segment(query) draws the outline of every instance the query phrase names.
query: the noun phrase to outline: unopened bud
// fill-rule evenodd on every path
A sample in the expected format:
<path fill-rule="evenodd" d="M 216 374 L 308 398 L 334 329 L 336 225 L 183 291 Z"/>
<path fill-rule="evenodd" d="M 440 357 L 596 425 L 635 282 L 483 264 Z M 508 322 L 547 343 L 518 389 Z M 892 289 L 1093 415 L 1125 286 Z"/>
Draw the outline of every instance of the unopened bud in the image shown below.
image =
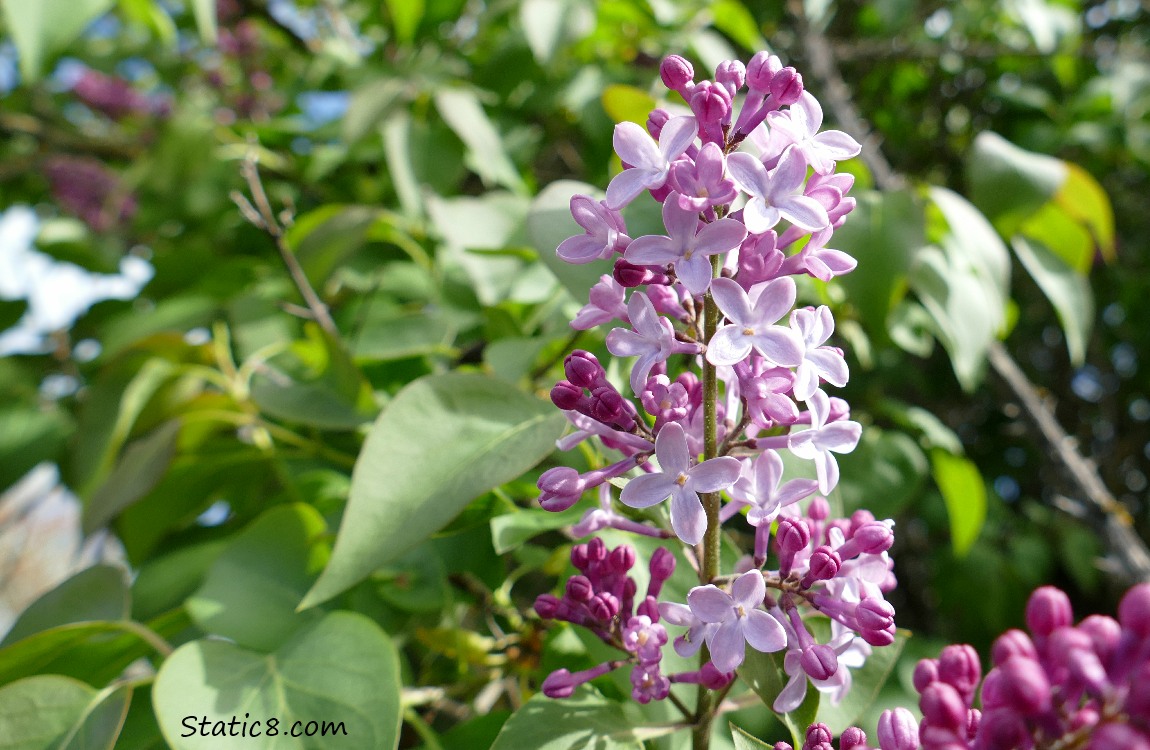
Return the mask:
<path fill-rule="evenodd" d="M 963 644 L 954 644 L 944 648 L 938 658 L 938 669 L 939 679 L 956 688 L 966 701 L 970 701 L 981 679 L 982 673 L 981 665 L 978 654 L 973 647 Z"/>
<path fill-rule="evenodd" d="M 884 711 L 880 716 L 877 727 L 878 738 L 881 750 L 919 750 L 919 730 L 917 721 L 912 713 L 906 708 L 899 707 L 892 710 Z"/>
<path fill-rule="evenodd" d="M 668 89 L 682 93 L 694 80 L 694 70 L 689 61 L 678 55 L 670 55 L 662 60 L 660 67 L 660 76 L 663 83 Z"/>
<path fill-rule="evenodd" d="M 566 380 L 558 382 L 551 390 L 550 395 L 553 404 L 558 408 L 565 411 L 576 410 L 585 402 L 585 397 L 583 389 Z"/>
<path fill-rule="evenodd" d="M 1118 610 L 1119 618 L 1122 628 L 1135 634 L 1140 638 L 1147 638 L 1150 634 L 1150 583 L 1141 583 L 1129 589 L 1120 602 Z"/>
<path fill-rule="evenodd" d="M 780 105 L 792 105 L 800 99 L 804 89 L 801 75 L 792 67 L 781 68 L 772 78 L 770 84 L 770 93 Z"/>
<path fill-rule="evenodd" d="M 1046 638 L 1057 628 L 1070 626 L 1074 620 L 1070 600 L 1063 591 L 1052 586 L 1042 586 L 1035 590 L 1030 597 L 1026 609 L 1026 622 L 1032 633 L 1039 638 Z M 1150 615 L 1150 601 L 1145 612 Z M 1150 599 L 1150 586 L 1147 586 L 1148 599 Z"/>
<path fill-rule="evenodd" d="M 783 66 L 779 58 L 764 51 L 759 51 L 751 58 L 746 67 L 746 84 L 751 91 L 766 93 L 771 90 L 771 83 L 775 75 Z"/>
<path fill-rule="evenodd" d="M 1042 666 L 1036 661 L 1022 657 L 1016 656 L 1008 659 L 996 669 L 1001 675 L 1001 690 L 1004 701 L 1017 712 L 1025 716 L 1036 716 L 1050 709 L 1051 705 L 1051 684 Z"/>
<path fill-rule="evenodd" d="M 575 350 L 568 355 L 564 362 L 564 370 L 568 381 L 576 387 L 590 389 L 602 384 L 605 380 L 605 371 L 595 356 L 589 352 L 582 350 Z"/>
<path fill-rule="evenodd" d="M 1019 629 L 1012 629 L 1005 632 L 997 638 L 992 647 L 992 661 L 995 666 L 1000 665 L 1012 656 L 1020 656 L 1032 659 L 1037 659 L 1038 655 L 1033 643 L 1028 635 Z"/>
<path fill-rule="evenodd" d="M 802 651 L 800 662 L 803 669 L 813 680 L 826 680 L 833 676 L 838 670 L 837 656 L 832 648 L 824 644 L 816 644 Z"/>

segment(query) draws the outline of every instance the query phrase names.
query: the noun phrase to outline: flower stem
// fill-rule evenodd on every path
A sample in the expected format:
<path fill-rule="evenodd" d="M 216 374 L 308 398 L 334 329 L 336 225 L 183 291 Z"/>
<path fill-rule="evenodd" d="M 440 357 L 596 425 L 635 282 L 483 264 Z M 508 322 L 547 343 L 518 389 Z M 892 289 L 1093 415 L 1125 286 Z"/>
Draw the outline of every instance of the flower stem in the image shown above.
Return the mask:
<path fill-rule="evenodd" d="M 703 551 L 700 578 L 705 585 L 718 576 L 720 571 L 721 526 L 720 513 L 721 498 L 718 492 L 701 495 L 707 518 L 707 528 L 703 541 Z M 717 424 L 717 409 L 718 387 L 715 366 L 704 358 L 702 376 L 704 419 L 704 461 L 718 456 Z M 714 694 L 700 684 L 696 707 L 696 723 L 693 731 L 692 744 L 693 750 L 708 750 L 715 707 Z M 719 313 L 716 304 L 709 290 L 704 297 L 703 343 L 709 344 L 716 331 Z M 719 276 L 721 268 L 721 259 L 717 254 L 711 257 L 713 277 Z M 700 654 L 701 665 L 710 660 L 708 650 L 704 647 Z"/>

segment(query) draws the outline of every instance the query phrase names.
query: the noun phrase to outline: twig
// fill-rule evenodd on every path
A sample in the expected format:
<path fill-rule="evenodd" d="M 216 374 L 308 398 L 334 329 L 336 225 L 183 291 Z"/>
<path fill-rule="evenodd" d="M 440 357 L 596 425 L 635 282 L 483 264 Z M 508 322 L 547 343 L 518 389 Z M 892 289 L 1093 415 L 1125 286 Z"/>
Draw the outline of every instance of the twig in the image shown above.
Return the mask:
<path fill-rule="evenodd" d="M 273 240 L 292 279 L 305 302 L 312 317 L 335 342 L 343 341 L 327 307 L 316 293 L 294 253 L 286 241 L 283 225 L 273 210 L 264 189 L 255 159 L 250 156 L 241 161 L 240 171 L 246 182 L 252 199 L 234 191 L 231 196 L 241 212 L 248 221 L 268 234 Z"/>
<path fill-rule="evenodd" d="M 1073 441 L 1002 343 L 996 340 L 991 342 L 988 352 L 989 363 L 997 375 L 1013 392 L 1055 458 L 1065 467 L 1078 495 L 1085 500 L 1062 499 L 1077 504 L 1081 510 L 1089 506 L 1101 514 L 1107 543 L 1111 554 L 1121 565 L 1121 573 L 1131 580 L 1150 580 L 1150 550 L 1134 529 L 1130 514 L 1105 486 L 1095 466 L 1081 455 Z M 862 149 L 861 157 L 871 170 L 876 186 L 883 190 L 897 190 L 905 185 L 905 179 L 896 172 L 882 154 L 878 140 L 860 117 L 838 67 L 831 44 L 806 18 L 801 0 L 788 0 L 788 10 L 799 26 L 811 70 L 822 85 L 826 103 L 841 127 L 861 139 Z"/>

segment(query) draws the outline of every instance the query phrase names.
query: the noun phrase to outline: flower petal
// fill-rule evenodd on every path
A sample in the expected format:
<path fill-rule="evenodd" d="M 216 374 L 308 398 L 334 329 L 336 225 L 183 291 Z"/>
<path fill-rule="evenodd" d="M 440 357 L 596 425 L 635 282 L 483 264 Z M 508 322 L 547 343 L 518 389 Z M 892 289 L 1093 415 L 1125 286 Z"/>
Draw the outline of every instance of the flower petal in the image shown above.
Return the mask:
<path fill-rule="evenodd" d="M 730 175 L 740 189 L 754 196 L 763 196 L 768 194 L 770 187 L 770 181 L 765 167 L 757 157 L 745 152 L 737 152 L 727 156 L 727 168 Z"/>
<path fill-rule="evenodd" d="M 774 201 L 779 214 L 797 227 L 809 231 L 816 231 L 828 225 L 829 221 L 826 211 L 816 200 L 802 195 L 794 195 Z"/>
<path fill-rule="evenodd" d="M 633 122 L 625 121 L 615 125 L 612 141 L 614 150 L 623 162 L 637 168 L 658 170 L 664 167 L 667 161 L 664 157 L 655 141 L 650 135 L 645 128 Z M 616 208 L 609 198 L 608 207 Z"/>
<path fill-rule="evenodd" d="M 661 355 L 658 349 L 651 349 L 643 354 L 636 362 L 632 369 L 629 380 L 632 390 L 635 395 L 641 394 L 646 384 L 651 370 L 657 362 L 664 360 L 667 357 Z"/>
<path fill-rule="evenodd" d="M 678 537 L 684 542 L 691 545 L 699 544 L 706 532 L 707 526 L 707 517 L 699 496 L 693 491 L 674 485 L 671 494 L 671 519 L 672 527 Z"/>
<path fill-rule="evenodd" d="M 623 328 L 614 328 L 607 334 L 606 341 L 608 350 L 616 356 L 625 357 L 637 356 L 651 350 L 653 345 L 640 335 L 631 330 Z"/>
<path fill-rule="evenodd" d="M 728 456 L 723 456 L 706 460 L 687 471 L 689 480 L 685 486 L 696 492 L 709 493 L 725 489 L 733 484 L 738 480 L 741 470 L 741 465 L 738 459 Z"/>
<path fill-rule="evenodd" d="M 713 585 L 708 585 L 693 587 L 688 593 L 687 599 L 691 610 L 698 619 L 704 622 L 718 623 L 733 617 L 734 602 L 730 595 Z"/>
<path fill-rule="evenodd" d="M 764 611 L 759 609 L 748 610 L 744 624 L 743 631 L 746 640 L 752 647 L 761 652 L 770 653 L 781 650 L 787 646 L 786 634 L 780 623 Z"/>
<path fill-rule="evenodd" d="M 724 218 L 704 226 L 697 236 L 695 243 L 695 252 L 702 254 L 710 255 L 729 251 L 740 245 L 747 235 L 746 227 L 741 223 L 732 219 Z"/>
<path fill-rule="evenodd" d="M 641 265 L 664 265 L 673 262 L 681 257 L 682 253 L 676 249 L 673 240 L 667 237 L 658 235 L 645 235 L 634 239 L 627 247 L 624 256 L 627 261 Z"/>
<path fill-rule="evenodd" d="M 745 572 L 733 581 L 731 593 L 732 597 L 737 606 L 741 606 L 747 610 L 751 610 L 763 602 L 766 592 L 765 584 L 761 572 L 756 569 Z M 774 622 L 773 618 L 763 612 L 766 617 Z M 781 633 L 783 629 L 776 623 Z"/>
<path fill-rule="evenodd" d="M 661 617 L 671 624 L 681 626 L 690 626 L 698 619 L 689 607 L 683 604 L 671 602 L 661 602 L 658 606 Z"/>
<path fill-rule="evenodd" d="M 560 243 L 556 250 L 557 256 L 567 262 L 574 264 L 585 264 L 604 257 L 605 244 L 599 239 L 589 234 L 584 234 L 570 237 Z"/>
<path fill-rule="evenodd" d="M 698 132 L 698 124 L 693 116 L 679 116 L 671 119 L 665 123 L 660 133 L 659 143 L 658 147 L 663 159 L 668 162 L 675 160 L 686 151 L 694 140 Z"/>
<path fill-rule="evenodd" d="M 724 673 L 733 671 L 744 661 L 746 644 L 742 630 L 742 623 L 740 618 L 733 618 L 722 623 L 713 634 L 708 642 L 712 662 L 719 671 Z"/>
<path fill-rule="evenodd" d="M 635 508 L 646 508 L 664 501 L 671 495 L 672 488 L 676 486 L 672 477 L 662 473 L 655 473 L 641 475 L 632 479 L 623 488 L 620 494 L 620 501 L 627 506 Z"/>
<path fill-rule="evenodd" d="M 776 226 L 781 218 L 779 210 L 767 204 L 764 198 L 755 195 L 746 205 L 743 210 L 743 220 L 750 234 L 762 234 Z"/>
<path fill-rule="evenodd" d="M 662 209 L 663 221 L 674 246 L 677 250 L 677 254 L 681 255 L 683 250 L 690 245 L 697 232 L 699 223 L 698 211 L 682 208 L 679 203 L 679 193 L 672 192 L 664 201 Z"/>
<path fill-rule="evenodd" d="M 820 376 L 828 382 L 839 387 L 845 386 L 849 377 L 849 370 L 844 358 L 837 352 L 825 346 L 806 352 L 806 359 L 816 367 Z"/>
<path fill-rule="evenodd" d="M 807 681 L 805 673 L 800 668 L 798 672 L 792 675 L 787 684 L 775 699 L 772 708 L 775 712 L 782 714 L 789 713 L 797 709 L 802 703 L 805 697 L 807 688 Z"/>
<path fill-rule="evenodd" d="M 803 356 L 804 352 L 802 342 L 791 328 L 771 325 L 759 330 L 750 338 L 754 348 L 770 362 L 786 367 L 792 367 L 797 366 L 804 362 Z"/>
<path fill-rule="evenodd" d="M 685 432 L 682 426 L 676 422 L 668 422 L 662 426 L 656 439 L 655 449 L 662 471 L 674 478 L 681 474 L 689 473 L 690 461 Z"/>
<path fill-rule="evenodd" d="M 852 158 L 861 152 L 861 146 L 855 139 L 845 132 L 837 130 L 830 130 L 816 134 L 812 140 L 832 159 L 840 160 Z"/>
<path fill-rule="evenodd" d="M 795 398 L 800 401 L 805 401 L 809 399 L 814 392 L 818 389 L 819 381 L 817 370 L 812 363 L 804 359 L 799 365 L 795 373 L 795 380 L 792 392 Z"/>
<path fill-rule="evenodd" d="M 606 193 L 606 203 L 609 209 L 616 210 L 623 208 L 648 188 L 659 188 L 666 180 L 666 170 L 638 167 L 634 167 L 624 170 L 615 176 L 609 184 Z"/>
<path fill-rule="evenodd" d="M 651 339 L 654 347 L 656 340 L 663 336 L 666 332 L 661 324 L 662 320 L 659 316 L 650 300 L 644 292 L 635 292 L 628 301 L 628 316 L 635 331 L 647 339 Z"/>
<path fill-rule="evenodd" d="M 754 314 L 754 320 L 757 325 L 773 324 L 786 315 L 795 304 L 797 293 L 797 288 L 793 279 L 789 275 L 752 286 L 749 295 L 753 302 Z"/>
<path fill-rule="evenodd" d="M 706 359 L 712 364 L 718 366 L 730 366 L 736 364 L 746 358 L 752 351 L 751 337 L 744 334 L 741 326 L 735 325 L 729 325 L 719 328 L 713 336 L 707 348 Z M 720 280 L 716 279 L 711 285 Z"/>
<path fill-rule="evenodd" d="M 861 425 L 857 422 L 846 420 L 832 423 L 823 427 L 819 432 L 817 442 L 820 448 L 840 453 L 848 453 L 854 450 L 857 445 L 861 435 Z"/>
<path fill-rule="evenodd" d="M 806 178 L 807 170 L 807 165 L 798 148 L 793 146 L 787 148 L 783 153 L 776 167 L 770 174 L 770 190 L 768 194 L 772 203 L 781 207 L 781 199 L 794 193 L 803 183 Z"/>
<path fill-rule="evenodd" d="M 729 320 L 740 326 L 753 325 L 752 307 L 747 294 L 739 284 L 732 279 L 720 277 L 713 280 L 711 286 L 712 296 L 718 307 Z"/>
<path fill-rule="evenodd" d="M 699 296 L 705 293 L 712 280 L 712 271 L 710 262 L 706 255 L 697 252 L 689 259 L 681 259 L 675 263 L 676 273 L 682 283 L 693 296 Z"/>

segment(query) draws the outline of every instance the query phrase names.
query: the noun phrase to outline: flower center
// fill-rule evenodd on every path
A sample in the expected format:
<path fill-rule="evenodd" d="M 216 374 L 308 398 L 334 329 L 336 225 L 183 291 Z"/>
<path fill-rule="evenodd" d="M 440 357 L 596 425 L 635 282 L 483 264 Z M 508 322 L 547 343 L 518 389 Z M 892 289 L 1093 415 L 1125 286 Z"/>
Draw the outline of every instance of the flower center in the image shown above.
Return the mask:
<path fill-rule="evenodd" d="M 735 608 L 737 617 L 741 618 L 746 617 L 746 611 L 742 605 L 737 605 Z"/>
<path fill-rule="evenodd" d="M 675 483 L 680 486 L 684 486 L 688 480 L 688 476 L 684 473 L 680 473 L 676 479 Z"/>
<path fill-rule="evenodd" d="M 649 639 L 649 634 L 645 631 L 641 631 L 637 636 L 637 641 L 639 646 L 645 646 Z"/>
<path fill-rule="evenodd" d="M 690 260 L 692 258 L 694 250 L 692 249 L 687 249 L 684 253 L 683 257 L 685 261 L 686 260 Z"/>
<path fill-rule="evenodd" d="M 755 334 L 754 328 L 749 327 L 745 327 L 742 332 L 744 336 L 751 336 Z"/>

